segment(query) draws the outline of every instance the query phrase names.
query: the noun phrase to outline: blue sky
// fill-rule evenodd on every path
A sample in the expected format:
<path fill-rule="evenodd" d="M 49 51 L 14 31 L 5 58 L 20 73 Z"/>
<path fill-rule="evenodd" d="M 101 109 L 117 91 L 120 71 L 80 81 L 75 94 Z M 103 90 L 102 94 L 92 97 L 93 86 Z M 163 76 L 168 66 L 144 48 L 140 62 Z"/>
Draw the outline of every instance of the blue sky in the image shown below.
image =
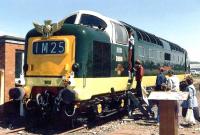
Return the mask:
<path fill-rule="evenodd" d="M 200 61 L 200 1 L 198 0 L 53 0 L 1 0 L 0 7 L 0 35 L 4 35 L 4 34 L 17 36 L 24 37 L 29 30 L 33 28 L 32 22 L 43 23 L 43 20 L 50 19 L 56 22 L 62 19 L 73 12 L 81 9 L 85 9 L 95 11 L 100 13 L 111 18 L 124 21 L 137 27 L 173 42 L 188 50 L 190 60 L 195 61 Z"/>

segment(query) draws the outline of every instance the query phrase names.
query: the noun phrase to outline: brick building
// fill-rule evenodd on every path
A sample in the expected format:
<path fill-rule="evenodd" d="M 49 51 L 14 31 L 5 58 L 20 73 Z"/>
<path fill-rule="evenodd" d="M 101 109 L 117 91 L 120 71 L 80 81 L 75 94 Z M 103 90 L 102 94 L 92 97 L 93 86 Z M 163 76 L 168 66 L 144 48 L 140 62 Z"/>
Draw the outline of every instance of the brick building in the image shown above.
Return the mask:
<path fill-rule="evenodd" d="M 24 40 L 25 39 L 16 37 L 10 36 L 0 36 L 0 106 L 8 101 L 9 101 L 9 97 L 8 93 L 10 88 L 15 87 L 15 82 L 17 78 L 20 78 L 20 74 L 22 73 L 22 69 L 24 54 Z"/>

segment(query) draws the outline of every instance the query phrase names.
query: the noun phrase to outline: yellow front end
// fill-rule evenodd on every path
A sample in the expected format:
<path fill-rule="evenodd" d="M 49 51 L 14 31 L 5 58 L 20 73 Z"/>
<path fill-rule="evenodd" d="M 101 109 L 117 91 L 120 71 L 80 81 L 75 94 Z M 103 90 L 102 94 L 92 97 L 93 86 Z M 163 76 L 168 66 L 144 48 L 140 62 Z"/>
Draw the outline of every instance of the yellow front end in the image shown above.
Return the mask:
<path fill-rule="evenodd" d="M 75 60 L 75 36 L 71 35 L 69 36 L 52 36 L 48 38 L 38 37 L 33 37 L 28 40 L 27 61 L 28 69 L 26 73 L 26 84 L 25 88 L 30 89 L 27 91 L 31 91 L 32 87 L 35 86 L 40 86 L 63 87 L 62 77 L 63 78 L 69 78 L 70 75 L 72 71 L 72 65 L 74 64 Z M 26 93 L 29 95 L 30 93 L 31 92 Z"/>

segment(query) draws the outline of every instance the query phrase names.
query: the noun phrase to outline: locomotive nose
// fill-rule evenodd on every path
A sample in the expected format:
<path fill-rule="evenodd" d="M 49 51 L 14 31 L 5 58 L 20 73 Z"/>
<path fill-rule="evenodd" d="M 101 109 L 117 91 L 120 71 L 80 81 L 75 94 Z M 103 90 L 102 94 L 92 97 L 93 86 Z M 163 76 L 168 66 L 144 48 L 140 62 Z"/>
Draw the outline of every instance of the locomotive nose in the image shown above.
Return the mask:
<path fill-rule="evenodd" d="M 25 92 L 23 88 L 17 87 L 15 88 L 13 88 L 9 90 L 9 95 L 11 99 L 16 100 L 22 100 L 25 94 Z"/>

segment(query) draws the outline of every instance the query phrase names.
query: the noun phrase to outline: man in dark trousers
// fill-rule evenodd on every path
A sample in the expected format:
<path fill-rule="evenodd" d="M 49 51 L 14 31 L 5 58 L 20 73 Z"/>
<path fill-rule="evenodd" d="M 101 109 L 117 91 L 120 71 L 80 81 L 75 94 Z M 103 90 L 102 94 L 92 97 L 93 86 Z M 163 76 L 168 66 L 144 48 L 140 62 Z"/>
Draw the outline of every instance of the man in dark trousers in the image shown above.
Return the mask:
<path fill-rule="evenodd" d="M 160 67 L 159 70 L 159 72 L 156 79 L 156 85 L 155 90 L 157 91 L 161 91 L 162 89 L 162 84 L 165 84 L 167 79 L 166 78 L 163 72 L 164 72 L 164 68 L 162 67 Z M 159 102 L 156 101 L 157 107 L 158 107 L 157 112 L 157 117 L 156 120 L 158 124 L 160 121 L 160 116 L 159 112 L 160 114 L 159 107 Z"/>
<path fill-rule="evenodd" d="M 135 76 L 137 84 L 136 86 L 137 96 L 138 97 L 142 97 L 142 87 L 141 86 L 142 78 L 144 74 L 144 69 L 142 65 L 141 64 L 140 60 L 136 60 L 135 65 Z"/>

